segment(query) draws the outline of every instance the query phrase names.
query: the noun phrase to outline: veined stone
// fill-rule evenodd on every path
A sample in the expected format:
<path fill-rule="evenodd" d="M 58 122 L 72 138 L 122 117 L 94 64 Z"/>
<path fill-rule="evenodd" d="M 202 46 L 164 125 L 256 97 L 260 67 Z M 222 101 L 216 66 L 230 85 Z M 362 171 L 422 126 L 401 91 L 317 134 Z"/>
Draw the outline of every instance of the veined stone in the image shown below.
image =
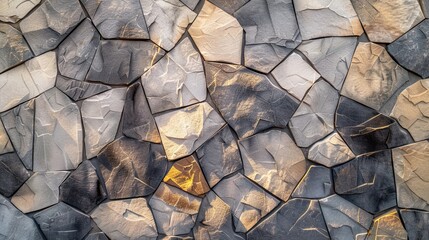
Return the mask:
<path fill-rule="evenodd" d="M 7 153 L 15 151 L 12 145 L 8 135 L 3 125 L 2 121 L 0 121 L 0 154 L 4 154 Z"/>
<path fill-rule="evenodd" d="M 0 56 L 3 56 L 0 60 L 0 72 L 2 72 L 33 57 L 33 55 L 30 49 L 20 31 L 7 24 L 0 24 Z M 0 20 L 1 18 L 1 3 L 0 4 Z"/>
<path fill-rule="evenodd" d="M 371 240 L 376 240 L 381 238 L 386 239 L 404 240 L 408 239 L 407 236 L 407 232 L 404 228 L 398 213 L 396 209 L 394 209 L 374 219 L 374 222 L 370 230 L 366 239 Z"/>
<path fill-rule="evenodd" d="M 248 2 L 250 1 L 248 0 L 210 0 L 211 4 L 212 3 L 226 12 L 232 15 L 235 12 Z"/>
<path fill-rule="evenodd" d="M 58 74 L 56 82 L 56 87 L 64 93 L 69 97 L 75 101 L 77 101 L 85 99 L 104 92 L 111 89 L 111 87 L 107 85 L 87 82 L 79 80 L 72 79 L 59 75 Z"/>
<path fill-rule="evenodd" d="M 0 194 L 6 197 L 9 197 L 17 191 L 26 180 L 30 177 L 30 173 L 26 169 L 20 160 L 17 154 L 13 152 L 14 153 L 9 153 L 0 155 Z"/>
<path fill-rule="evenodd" d="M 401 209 L 400 212 L 403 221 L 405 226 L 405 228 L 408 234 L 408 238 L 411 240 L 416 240 L 425 239 L 429 238 L 429 228 L 426 226 L 429 226 L 429 212 L 427 212 L 405 209 Z"/>
<path fill-rule="evenodd" d="M 308 159 L 323 165 L 327 167 L 332 167 L 348 161 L 354 158 L 355 156 L 351 150 L 341 137 L 337 132 L 330 134 L 330 135 L 324 139 L 314 144 L 309 150 L 308 155 Z"/>
<path fill-rule="evenodd" d="M 29 12 L 40 3 L 41 0 L 10 0 L 8 1 L 1 1 L 0 4 L 0 21 L 15 23 L 24 17 Z"/>
<path fill-rule="evenodd" d="M 334 194 L 334 185 L 332 177 L 331 170 L 325 167 L 316 165 L 311 165 L 301 180 L 297 185 L 293 193 L 292 192 L 292 197 L 297 198 L 302 198 L 319 199 Z"/>

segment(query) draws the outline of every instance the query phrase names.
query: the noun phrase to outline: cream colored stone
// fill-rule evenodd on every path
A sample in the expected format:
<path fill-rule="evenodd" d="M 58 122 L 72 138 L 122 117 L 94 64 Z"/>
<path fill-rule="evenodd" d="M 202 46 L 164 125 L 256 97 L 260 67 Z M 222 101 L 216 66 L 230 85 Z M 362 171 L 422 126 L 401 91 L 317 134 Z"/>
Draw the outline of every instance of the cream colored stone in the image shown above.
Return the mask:
<path fill-rule="evenodd" d="M 15 23 L 24 17 L 29 12 L 40 3 L 41 0 L 3 0 L 1 1 L 0 2 L 0 21 L 9 22 Z"/>
<path fill-rule="evenodd" d="M 351 150 L 338 133 L 335 132 L 328 136 L 324 139 L 314 144 L 309 150 L 308 159 L 326 166 L 331 167 L 348 161 L 355 157 L 355 156 Z"/>

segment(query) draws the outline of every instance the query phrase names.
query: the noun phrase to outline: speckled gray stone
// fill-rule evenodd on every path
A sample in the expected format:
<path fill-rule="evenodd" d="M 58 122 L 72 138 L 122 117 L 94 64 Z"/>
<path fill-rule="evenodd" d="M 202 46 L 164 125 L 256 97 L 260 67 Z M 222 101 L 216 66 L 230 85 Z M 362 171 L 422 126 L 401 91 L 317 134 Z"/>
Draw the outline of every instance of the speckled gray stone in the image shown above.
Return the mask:
<path fill-rule="evenodd" d="M 7 24 L 0 24 L 0 73 L 31 58 L 33 55 L 27 43 L 22 35 L 20 31 Z"/>

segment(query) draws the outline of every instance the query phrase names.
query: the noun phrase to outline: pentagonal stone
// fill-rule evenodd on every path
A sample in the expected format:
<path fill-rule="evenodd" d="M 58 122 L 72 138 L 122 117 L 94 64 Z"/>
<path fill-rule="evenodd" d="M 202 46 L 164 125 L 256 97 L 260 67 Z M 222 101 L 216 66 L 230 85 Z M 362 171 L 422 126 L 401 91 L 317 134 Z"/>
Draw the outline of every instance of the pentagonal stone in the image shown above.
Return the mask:
<path fill-rule="evenodd" d="M 200 54 L 194 48 L 189 38 L 185 38 L 170 52 L 159 61 L 149 70 L 142 76 L 142 83 L 152 112 L 156 113 L 172 109 L 186 106 L 206 100 L 206 84 L 204 75 L 204 71 Z"/>
<path fill-rule="evenodd" d="M 12 152 L 14 151 L 14 149 L 12 145 L 8 135 L 3 125 L 2 121 L 0 121 L 0 154 L 2 154 Z"/>
<path fill-rule="evenodd" d="M 84 12 L 79 3 L 79 0 L 64 1 L 60 0 L 50 0 L 45 2 L 27 17 L 20 22 L 20 28 L 23 34 L 35 55 L 39 55 L 45 52 L 56 48 L 61 41 L 74 29 L 85 16 Z"/>
<path fill-rule="evenodd" d="M 271 130 L 271 131 L 254 135 L 239 142 L 240 150 L 242 155 L 243 161 L 244 172 L 246 176 L 257 183 L 265 189 L 286 202 L 290 195 L 306 171 L 306 163 L 304 155 L 287 133 L 279 130 Z"/>
<path fill-rule="evenodd" d="M 210 63 L 206 62 L 205 66 L 207 83 L 209 92 L 215 104 L 229 125 L 233 128 L 240 138 L 244 138 L 272 127 L 276 127 L 285 128 L 289 120 L 299 105 L 287 92 L 275 86 L 265 75 L 257 73 L 238 65 L 234 65 L 218 63 Z"/>
<path fill-rule="evenodd" d="M 9 153 L 0 155 L 0 194 L 6 196 L 4 197 L 9 197 L 17 191 L 26 180 L 30 177 L 30 173 L 26 169 L 20 160 L 16 153 Z"/>
<path fill-rule="evenodd" d="M 9 22 L 15 23 L 21 19 L 29 12 L 40 3 L 41 0 L 31 0 L 27 1 L 17 0 L 10 0 L 8 1 L 1 1 L 0 4 L 0 21 Z"/>
<path fill-rule="evenodd" d="M 326 197 L 334 193 L 334 186 L 330 169 L 322 166 L 312 165 L 308 169 L 305 175 L 297 185 L 293 193 L 292 192 L 292 197 L 297 198 L 304 198 L 317 199 L 321 198 Z"/>
<path fill-rule="evenodd" d="M 226 123 L 219 115 L 207 102 L 203 102 L 155 117 L 156 122 L 160 133 L 162 142 L 168 159 L 173 160 L 187 156 L 191 154 L 206 141 L 212 137 Z"/>
<path fill-rule="evenodd" d="M 425 212 L 421 211 L 405 209 L 401 209 L 400 212 L 403 221 L 410 240 L 414 240 L 427 239 L 429 238 L 429 212 Z"/>
<path fill-rule="evenodd" d="M 127 198 L 131 197 L 146 196 L 152 194 L 162 180 L 168 169 L 168 163 L 161 145 L 147 142 L 142 142 L 126 137 L 121 137 L 110 144 L 98 155 L 98 162 L 106 187 L 110 199 Z"/>
<path fill-rule="evenodd" d="M 404 228 L 398 213 L 396 209 L 394 209 L 374 219 L 374 221 L 366 239 L 368 240 L 387 239 L 404 240 L 408 239 L 407 236 L 407 232 Z"/>
<path fill-rule="evenodd" d="M 6 70 L 31 58 L 33 55 L 29 47 L 23 37 L 20 31 L 7 24 L 0 24 L 0 33 L 1 31 L 0 40 L 0 56 L 3 56 L 0 60 L 0 72 Z"/>
<path fill-rule="evenodd" d="M 183 3 L 189 8 L 192 10 L 194 10 L 197 5 L 198 4 L 200 0 L 179 0 Z"/>
<path fill-rule="evenodd" d="M 96 83 L 92 83 L 73 79 L 58 75 L 56 82 L 56 87 L 64 93 L 69 97 L 76 101 L 82 100 L 93 96 L 111 89 L 111 87 L 106 85 Z"/>
<path fill-rule="evenodd" d="M 337 132 L 331 134 L 324 139 L 314 144 L 309 150 L 308 155 L 308 159 L 328 167 L 330 167 L 346 162 L 355 157 L 355 156 L 351 150 L 341 137 Z"/>
<path fill-rule="evenodd" d="M 231 208 L 232 212 L 235 231 L 244 233 L 251 229 L 258 221 L 274 209 L 279 203 L 279 201 L 254 183 L 239 173 L 238 173 L 233 176 L 222 180 L 213 189 L 216 194 Z"/>
<path fill-rule="evenodd" d="M 206 61 L 217 61 L 228 62 L 237 64 L 241 63 L 242 52 L 243 30 L 238 21 L 233 17 L 221 9 L 206 0 L 204 5 L 194 22 L 189 29 L 189 33 Z"/>
<path fill-rule="evenodd" d="M 102 232 L 97 232 L 95 233 L 91 233 L 84 239 L 87 240 L 109 240 L 106 235 Z"/>

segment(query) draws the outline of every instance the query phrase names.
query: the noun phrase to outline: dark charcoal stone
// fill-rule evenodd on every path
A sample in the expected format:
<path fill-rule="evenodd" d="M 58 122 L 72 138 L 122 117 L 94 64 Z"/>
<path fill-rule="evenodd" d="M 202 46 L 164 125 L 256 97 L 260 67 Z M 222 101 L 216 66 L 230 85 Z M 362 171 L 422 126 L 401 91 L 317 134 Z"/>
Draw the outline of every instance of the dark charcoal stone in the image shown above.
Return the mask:
<path fill-rule="evenodd" d="M 33 55 L 22 34 L 18 30 L 7 24 L 0 24 L 0 73 L 10 68 L 31 58 Z"/>
<path fill-rule="evenodd" d="M 0 155 L 0 194 L 5 195 L 3 196 L 9 197 L 18 190 L 25 181 L 30 177 L 30 173 L 26 169 L 20 160 L 16 153 L 8 153 L 6 154 Z"/>
<path fill-rule="evenodd" d="M 85 239 L 86 240 L 109 240 L 105 234 L 101 232 L 96 232 L 98 233 L 92 233 L 88 235 Z"/>
<path fill-rule="evenodd" d="M 82 100 L 104 92 L 111 89 L 111 87 L 106 85 L 96 83 L 92 83 L 73 79 L 58 75 L 56 82 L 56 87 L 63 92 L 69 97 L 76 101 Z"/>
<path fill-rule="evenodd" d="M 409 240 L 418 240 L 429 239 L 429 212 L 426 212 L 414 210 L 402 209 L 400 212 L 403 221 L 408 234 Z"/>
<path fill-rule="evenodd" d="M 316 199 L 326 197 L 334 193 L 332 176 L 330 169 L 322 166 L 312 165 L 307 171 L 300 183 L 297 186 L 292 194 L 292 197 L 312 198 Z"/>
<path fill-rule="evenodd" d="M 211 4 L 212 3 L 226 12 L 230 14 L 232 14 L 240 8 L 250 0 L 210 0 Z"/>

